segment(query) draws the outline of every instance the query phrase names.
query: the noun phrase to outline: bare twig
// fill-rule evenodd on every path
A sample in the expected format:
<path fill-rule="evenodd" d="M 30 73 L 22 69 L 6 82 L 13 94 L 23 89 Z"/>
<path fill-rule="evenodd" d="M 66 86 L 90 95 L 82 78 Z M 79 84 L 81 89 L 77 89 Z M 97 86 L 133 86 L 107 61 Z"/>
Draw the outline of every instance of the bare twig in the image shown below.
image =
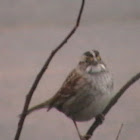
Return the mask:
<path fill-rule="evenodd" d="M 114 140 L 119 140 L 119 137 L 123 127 L 123 123 L 122 123 L 117 135 L 116 139 Z"/>
<path fill-rule="evenodd" d="M 34 92 L 36 89 L 38 84 L 42 77 L 44 73 L 47 69 L 52 59 L 57 52 L 63 47 L 66 42 L 67 44 L 67 42 L 75 32 L 79 26 L 80 22 L 84 7 L 85 3 L 85 0 L 82 0 L 81 6 L 79 12 L 76 22 L 75 26 L 73 28 L 63 41 L 52 51 L 50 55 L 46 61 L 44 65 L 38 74 L 33 84 L 26 97 L 26 98 L 23 110 L 22 111 L 21 117 L 19 121 L 16 133 L 14 140 L 19 140 L 20 135 L 23 127 L 24 121 L 26 117 L 26 113 L 28 109 L 30 102 Z"/>
<path fill-rule="evenodd" d="M 140 73 L 138 73 L 130 79 L 116 94 L 115 96 L 107 106 L 103 112 L 104 115 L 106 115 L 112 107 L 116 104 L 118 100 L 124 93 L 128 88 L 138 80 L 139 80 L 140 76 Z M 86 134 L 86 136 L 89 136 L 85 138 L 87 139 L 88 140 L 89 140 L 93 134 L 93 133 L 100 124 L 102 124 L 97 120 L 99 119 L 96 119 L 89 129 Z"/>

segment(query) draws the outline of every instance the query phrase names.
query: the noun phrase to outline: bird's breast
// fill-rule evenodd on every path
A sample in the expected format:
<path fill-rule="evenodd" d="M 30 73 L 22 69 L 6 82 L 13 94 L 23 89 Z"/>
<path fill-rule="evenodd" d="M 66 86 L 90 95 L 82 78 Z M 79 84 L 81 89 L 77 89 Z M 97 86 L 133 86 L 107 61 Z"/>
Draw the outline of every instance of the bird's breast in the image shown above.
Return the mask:
<path fill-rule="evenodd" d="M 77 91 L 76 95 L 69 99 L 63 106 L 63 112 L 69 117 L 76 120 L 77 121 L 86 121 L 91 119 L 101 113 L 109 102 L 112 97 L 112 88 L 113 82 L 111 76 L 108 74 L 110 73 L 101 73 L 103 74 L 89 75 L 86 78 L 87 81 L 84 84 L 84 81 L 80 81 L 83 82 L 83 83 L 81 87 L 77 87 L 76 91 Z"/>

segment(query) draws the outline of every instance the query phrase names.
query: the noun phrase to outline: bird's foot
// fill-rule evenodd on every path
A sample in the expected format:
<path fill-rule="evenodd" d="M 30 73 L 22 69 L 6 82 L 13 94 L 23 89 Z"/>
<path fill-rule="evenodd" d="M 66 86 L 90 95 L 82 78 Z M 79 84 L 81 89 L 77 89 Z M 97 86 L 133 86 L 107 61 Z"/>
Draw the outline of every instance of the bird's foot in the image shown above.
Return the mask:
<path fill-rule="evenodd" d="M 17 116 L 20 118 L 23 116 L 25 116 L 29 113 L 22 113 Z"/>
<path fill-rule="evenodd" d="M 89 140 L 91 137 L 91 135 L 85 135 L 84 137 L 83 135 L 83 140 Z"/>
<path fill-rule="evenodd" d="M 96 118 L 96 122 L 97 120 L 101 125 L 105 119 L 105 116 L 103 114 L 99 114 Z"/>
<path fill-rule="evenodd" d="M 91 135 L 87 135 L 83 136 L 80 136 L 80 140 L 89 140 L 91 137 Z"/>

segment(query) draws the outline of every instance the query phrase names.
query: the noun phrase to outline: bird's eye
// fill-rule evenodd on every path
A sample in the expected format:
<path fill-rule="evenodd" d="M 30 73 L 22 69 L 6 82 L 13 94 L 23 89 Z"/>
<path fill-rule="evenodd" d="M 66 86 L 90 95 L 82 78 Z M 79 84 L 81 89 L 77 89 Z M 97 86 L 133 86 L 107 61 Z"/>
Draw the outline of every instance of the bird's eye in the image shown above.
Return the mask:
<path fill-rule="evenodd" d="M 89 52 L 85 52 L 84 54 L 85 62 L 89 62 L 88 63 L 94 60 L 93 54 L 92 53 L 88 51 Z"/>

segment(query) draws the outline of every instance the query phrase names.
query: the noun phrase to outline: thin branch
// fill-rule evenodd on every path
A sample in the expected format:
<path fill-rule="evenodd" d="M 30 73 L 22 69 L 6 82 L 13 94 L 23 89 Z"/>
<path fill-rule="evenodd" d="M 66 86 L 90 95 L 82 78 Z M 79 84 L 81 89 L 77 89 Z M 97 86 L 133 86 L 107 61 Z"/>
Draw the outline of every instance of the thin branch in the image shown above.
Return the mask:
<path fill-rule="evenodd" d="M 128 88 L 138 80 L 139 80 L 140 76 L 140 73 L 138 73 L 130 79 L 116 94 L 114 97 L 107 106 L 103 112 L 104 117 L 117 102 L 118 100 L 124 93 Z M 85 137 L 86 137 L 87 140 L 89 140 L 93 134 L 93 133 L 100 124 L 101 124 L 99 120 L 98 122 L 98 119 L 96 119 L 87 132 Z"/>
<path fill-rule="evenodd" d="M 119 140 L 119 137 L 123 127 L 123 123 L 122 123 L 117 135 L 116 139 L 114 140 Z"/>
<path fill-rule="evenodd" d="M 28 109 L 30 102 L 34 92 L 36 89 L 44 73 L 47 69 L 52 59 L 57 52 L 63 47 L 66 42 L 67 44 L 67 42 L 75 32 L 79 26 L 81 19 L 81 18 L 83 11 L 85 3 L 85 0 L 82 0 L 81 6 L 79 12 L 76 22 L 75 26 L 73 28 L 70 32 L 60 44 L 52 51 L 50 55 L 46 61 L 44 65 L 38 74 L 35 80 L 32 85 L 32 86 L 27 95 L 26 98 L 23 110 L 22 111 L 21 117 L 19 121 L 17 129 L 14 140 L 19 140 L 20 135 L 23 127 L 24 121 L 26 117 L 26 113 Z"/>

